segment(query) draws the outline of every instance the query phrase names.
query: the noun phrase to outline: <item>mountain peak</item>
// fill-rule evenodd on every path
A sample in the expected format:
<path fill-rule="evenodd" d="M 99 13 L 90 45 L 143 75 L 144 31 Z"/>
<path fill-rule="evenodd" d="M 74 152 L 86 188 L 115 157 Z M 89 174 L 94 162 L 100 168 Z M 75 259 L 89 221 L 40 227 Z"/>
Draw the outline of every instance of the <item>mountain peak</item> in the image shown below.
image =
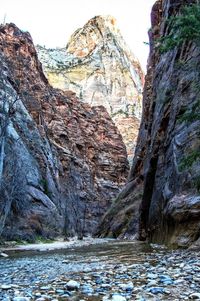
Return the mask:
<path fill-rule="evenodd" d="M 113 16 L 109 15 L 99 15 L 97 16 L 96 16 L 89 20 L 86 24 L 86 25 L 90 24 L 94 25 L 95 24 L 102 26 L 108 27 L 112 29 L 113 31 L 113 29 L 117 29 L 117 21 Z"/>
<path fill-rule="evenodd" d="M 100 15 L 92 18 L 81 28 L 77 29 L 72 35 L 66 49 L 49 49 L 38 48 L 39 56 L 43 64 L 43 67 L 50 82 L 54 87 L 74 91 L 81 100 L 88 103 L 92 106 L 104 106 L 117 126 L 122 136 L 126 146 L 129 157 L 131 159 L 135 145 L 141 112 L 141 96 L 143 85 L 143 73 L 139 63 L 125 42 L 116 25 L 116 19 L 111 16 L 104 16 Z"/>
<path fill-rule="evenodd" d="M 105 42 L 109 40 L 116 36 L 117 40 L 122 40 L 123 39 L 119 30 L 116 25 L 117 22 L 115 18 L 109 15 L 104 16 L 100 15 L 94 17 L 87 22 L 83 27 L 76 30 L 71 36 L 66 48 L 68 52 L 78 57 L 84 57 L 90 54 L 94 50 L 97 45 L 105 45 Z"/>

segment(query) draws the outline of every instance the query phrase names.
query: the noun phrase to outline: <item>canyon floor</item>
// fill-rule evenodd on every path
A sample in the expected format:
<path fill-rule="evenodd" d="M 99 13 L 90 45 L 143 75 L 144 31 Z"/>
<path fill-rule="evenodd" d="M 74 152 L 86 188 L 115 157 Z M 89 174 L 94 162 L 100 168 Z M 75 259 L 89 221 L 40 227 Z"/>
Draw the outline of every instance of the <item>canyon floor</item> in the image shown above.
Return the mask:
<path fill-rule="evenodd" d="M 6 251 L 9 256 L 0 258 L 0 300 L 7 301 L 29 301 L 33 300 L 42 301 L 63 301 L 67 300 L 80 301 L 104 301 L 111 300 L 115 301 L 136 300 L 144 301 L 151 300 L 181 300 L 200 299 L 200 253 L 186 250 L 169 250 L 164 247 L 156 245 L 151 245 L 135 241 L 105 240 L 97 240 L 87 239 L 80 242 L 59 242 L 47 244 L 28 245 L 15 247 Z M 55 249 L 57 245 L 60 249 Z"/>

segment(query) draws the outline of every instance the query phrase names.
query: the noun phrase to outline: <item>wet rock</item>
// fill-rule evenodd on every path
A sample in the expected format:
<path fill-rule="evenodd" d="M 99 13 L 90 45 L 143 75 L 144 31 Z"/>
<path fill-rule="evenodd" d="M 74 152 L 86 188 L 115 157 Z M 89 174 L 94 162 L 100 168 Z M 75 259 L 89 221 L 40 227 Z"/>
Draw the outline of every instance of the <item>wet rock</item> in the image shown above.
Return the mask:
<path fill-rule="evenodd" d="M 182 285 L 183 284 L 185 280 L 183 279 L 178 279 L 174 281 L 174 284 L 177 285 Z"/>
<path fill-rule="evenodd" d="M 62 295 L 66 292 L 64 290 L 60 289 L 56 289 L 56 293 L 60 295 Z"/>
<path fill-rule="evenodd" d="M 15 297 L 14 296 L 13 301 L 30 301 L 30 298 L 26 297 Z"/>
<path fill-rule="evenodd" d="M 2 286 L 1 284 L 1 289 L 6 290 L 13 288 L 12 287 L 12 285 L 3 284 Z"/>
<path fill-rule="evenodd" d="M 5 253 L 1 252 L 0 255 L 0 257 L 5 257 L 6 259 L 9 255 Z"/>
<path fill-rule="evenodd" d="M 148 288 L 147 291 L 151 292 L 153 294 L 163 294 L 164 292 L 164 288 L 160 287 L 150 287 L 152 288 Z"/>
<path fill-rule="evenodd" d="M 80 288 L 80 283 L 76 281 L 72 280 L 71 280 L 69 281 L 68 281 L 66 285 L 68 290 L 76 290 Z"/>
<path fill-rule="evenodd" d="M 127 299 L 119 294 L 114 294 L 111 299 L 113 301 L 126 301 Z"/>
<path fill-rule="evenodd" d="M 160 281 L 161 282 L 167 285 L 169 285 L 173 283 L 173 281 L 170 276 L 166 275 L 159 275 Z"/>
<path fill-rule="evenodd" d="M 154 280 L 150 280 L 152 281 L 148 282 L 147 287 L 149 287 L 156 286 L 158 283 L 158 281 Z"/>
<path fill-rule="evenodd" d="M 44 286 L 40 287 L 40 290 L 48 291 L 50 288 L 49 286 Z"/>
<path fill-rule="evenodd" d="M 122 290 L 127 291 L 132 291 L 134 287 L 133 283 L 132 282 L 128 282 L 128 283 L 119 284 L 119 286 Z"/>
<path fill-rule="evenodd" d="M 81 291 L 85 294 L 92 294 L 94 291 L 93 287 L 91 285 L 87 284 L 86 284 L 81 287 Z"/>
<path fill-rule="evenodd" d="M 157 279 L 158 277 L 158 275 L 157 274 L 149 273 L 147 274 L 147 278 L 153 279 Z"/>
<path fill-rule="evenodd" d="M 189 299 L 195 299 L 200 300 L 200 293 L 192 293 L 189 297 Z"/>

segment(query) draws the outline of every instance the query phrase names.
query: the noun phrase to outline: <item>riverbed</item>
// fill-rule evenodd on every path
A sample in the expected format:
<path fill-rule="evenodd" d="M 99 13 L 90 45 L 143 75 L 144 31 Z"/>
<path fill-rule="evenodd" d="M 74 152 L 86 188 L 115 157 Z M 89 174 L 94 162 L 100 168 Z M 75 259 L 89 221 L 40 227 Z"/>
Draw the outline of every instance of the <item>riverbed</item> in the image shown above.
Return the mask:
<path fill-rule="evenodd" d="M 33 300 L 42 301 L 63 301 L 67 300 L 82 301 L 104 301 L 111 300 L 115 301 L 138 300 L 142 301 L 153 300 L 185 300 L 200 299 L 200 256 L 198 252 L 182 250 L 175 251 L 167 249 L 161 246 L 147 244 L 134 241 L 102 240 L 91 244 L 85 243 L 72 245 L 67 248 L 55 250 L 47 247 L 40 251 L 36 248 L 31 250 L 9 251 L 9 257 L 0 259 L 0 300 L 5 301 L 29 301 Z"/>

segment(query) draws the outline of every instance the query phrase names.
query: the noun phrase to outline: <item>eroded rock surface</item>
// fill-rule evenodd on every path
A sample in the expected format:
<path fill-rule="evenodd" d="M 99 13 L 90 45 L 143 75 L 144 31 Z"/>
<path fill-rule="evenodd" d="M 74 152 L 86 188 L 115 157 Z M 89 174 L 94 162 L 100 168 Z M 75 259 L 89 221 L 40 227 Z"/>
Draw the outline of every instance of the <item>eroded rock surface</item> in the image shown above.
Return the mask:
<path fill-rule="evenodd" d="M 8 24 L 0 27 L 1 85 L 0 89 L 1 103 L 1 130 L 8 116 L 8 123 L 5 138 L 5 151 L 3 175 L 3 184 L 1 188 L 0 203 L 0 230 L 5 238 L 14 239 L 20 238 L 31 239 L 36 235 L 53 236 L 63 232 L 67 235 L 81 232 L 90 233 L 94 230 L 100 218 L 126 179 L 128 167 L 126 148 L 116 127 L 103 106 L 92 107 L 88 104 L 80 102 L 73 92 L 55 89 L 50 86 L 43 72 L 30 35 L 21 31 L 13 24 Z"/>
<path fill-rule="evenodd" d="M 153 7 L 151 16 L 152 22 L 152 27 L 149 33 L 150 37 L 150 54 L 144 92 L 143 107 L 143 114 L 136 151 L 128 183 L 117 199 L 105 217 L 99 231 L 99 235 L 122 236 L 139 232 L 139 238 L 144 240 L 147 236 L 151 241 L 164 242 L 182 246 L 186 246 L 198 239 L 200 226 L 199 222 L 200 210 L 199 206 L 200 174 L 200 113 L 199 109 L 200 51 L 199 45 L 193 42 L 186 42 L 180 46 L 161 54 L 159 50 L 159 43 L 158 38 L 164 36 L 169 33 L 167 18 L 180 12 L 181 7 L 194 1 L 162 1 L 158 0 Z"/>
<path fill-rule="evenodd" d="M 124 41 L 116 24 L 116 20 L 112 17 L 97 16 L 87 22 L 83 28 L 77 30 L 71 37 L 66 49 L 47 49 L 38 45 L 37 50 L 45 72 L 50 82 L 54 87 L 62 89 L 75 91 L 77 95 L 83 102 L 88 102 L 91 106 L 102 105 L 105 107 L 119 129 L 127 148 L 128 154 L 132 158 L 135 147 L 142 110 L 142 103 L 141 103 L 144 78 L 142 70 L 138 61 L 134 56 Z"/>

